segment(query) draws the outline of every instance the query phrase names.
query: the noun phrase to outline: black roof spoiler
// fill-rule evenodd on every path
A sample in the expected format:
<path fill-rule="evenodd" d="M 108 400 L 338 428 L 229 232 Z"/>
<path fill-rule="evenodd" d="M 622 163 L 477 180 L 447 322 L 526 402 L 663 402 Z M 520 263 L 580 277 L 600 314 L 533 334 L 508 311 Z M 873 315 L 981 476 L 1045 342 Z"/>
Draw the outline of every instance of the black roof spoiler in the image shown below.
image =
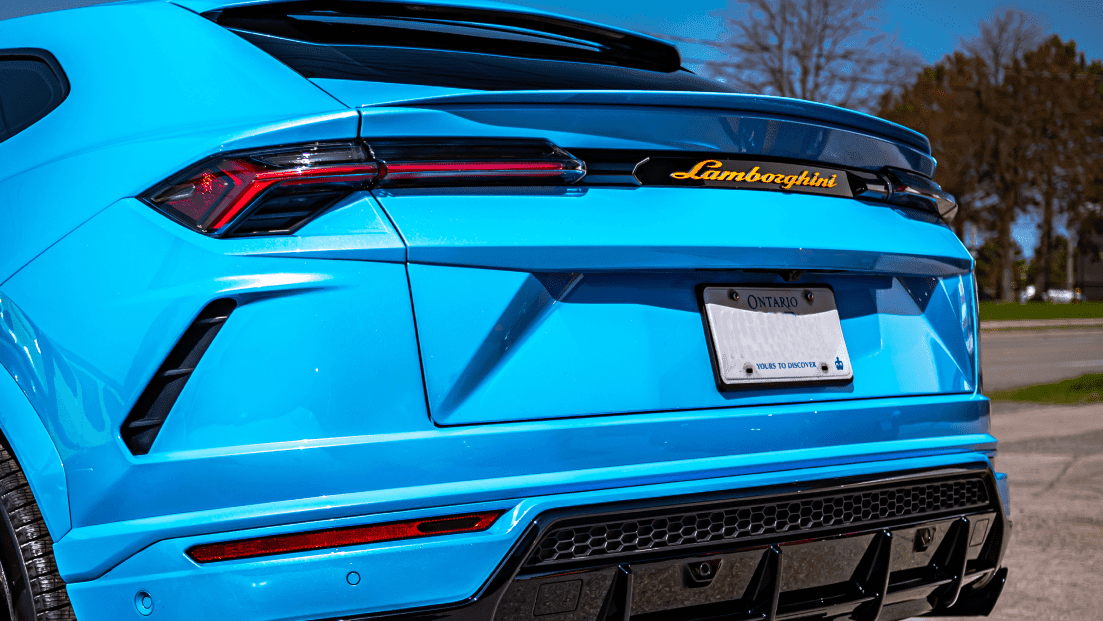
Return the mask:
<path fill-rule="evenodd" d="M 203 13 L 205 17 L 227 28 L 244 30 L 312 43 L 344 45 L 390 45 L 480 52 L 607 64 L 664 72 L 681 70 L 681 57 L 676 47 L 656 38 L 553 15 L 527 11 L 519 7 L 517 11 L 494 8 L 458 6 L 430 3 L 346 0 L 297 0 L 227 7 Z M 437 31 L 418 33 L 417 25 L 429 26 Z M 484 31 L 486 38 L 481 43 L 476 35 Z M 459 34 L 448 32 L 449 27 L 463 32 Z"/>

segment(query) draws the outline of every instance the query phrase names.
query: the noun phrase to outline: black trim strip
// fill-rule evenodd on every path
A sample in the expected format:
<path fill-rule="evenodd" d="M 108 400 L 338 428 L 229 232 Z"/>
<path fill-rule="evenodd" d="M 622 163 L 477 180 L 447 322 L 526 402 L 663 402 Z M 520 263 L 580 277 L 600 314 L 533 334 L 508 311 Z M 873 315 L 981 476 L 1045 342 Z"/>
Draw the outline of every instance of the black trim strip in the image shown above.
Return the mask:
<path fill-rule="evenodd" d="M 936 552 L 934 564 L 953 577 L 938 598 L 938 607 L 948 608 L 954 605 L 960 596 L 966 571 L 968 544 L 970 529 L 970 520 L 966 517 L 962 517 L 954 524 L 952 532 L 947 535 L 941 548 Z"/>
<path fill-rule="evenodd" d="M 781 548 L 777 545 L 773 545 L 765 550 L 757 572 L 744 598 L 753 602 L 751 609 L 751 617 L 757 617 L 761 616 L 767 621 L 773 621 L 777 616 L 781 590 L 782 572 L 784 560 Z"/>
<path fill-rule="evenodd" d="M 884 607 L 884 601 L 888 591 L 891 573 L 891 554 L 893 539 L 892 533 L 884 529 L 876 538 L 874 543 L 871 547 L 871 554 L 864 560 L 858 571 L 864 575 L 858 580 L 864 592 L 874 592 L 874 599 L 867 608 L 856 615 L 856 621 L 877 621 Z"/>
<path fill-rule="evenodd" d="M 168 415 L 194 369 L 236 306 L 236 302 L 231 299 L 219 299 L 208 304 L 184 332 L 133 406 L 120 431 L 123 440 L 134 455 L 143 455 L 148 453 Z"/>
<path fill-rule="evenodd" d="M 495 54 L 534 58 L 602 63 L 665 72 L 679 71 L 682 59 L 676 47 L 659 39 L 593 24 L 582 23 L 554 16 L 502 10 L 428 4 L 335 0 L 314 0 L 310 2 L 294 1 L 225 8 L 202 15 L 225 27 L 323 45 L 362 45 L 369 40 L 371 44 Z"/>

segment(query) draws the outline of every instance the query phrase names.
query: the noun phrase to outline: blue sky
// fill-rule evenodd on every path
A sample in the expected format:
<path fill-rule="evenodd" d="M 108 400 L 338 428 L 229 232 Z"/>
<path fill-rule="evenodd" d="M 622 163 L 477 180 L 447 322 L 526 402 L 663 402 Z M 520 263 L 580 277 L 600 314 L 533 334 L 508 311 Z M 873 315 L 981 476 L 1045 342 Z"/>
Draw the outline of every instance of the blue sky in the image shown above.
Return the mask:
<path fill-rule="evenodd" d="M 954 50 L 961 38 L 977 34 L 977 23 L 988 18 L 996 8 L 1015 8 L 1035 15 L 1046 30 L 1074 39 L 1090 58 L 1103 58 L 1103 3 L 1099 0 L 1021 0 L 1013 3 L 988 0 L 885 0 L 882 5 L 881 20 L 885 29 L 898 34 L 900 42 L 933 63 Z M 719 19 L 711 14 L 728 6 L 726 0 L 509 0 L 514 4 L 538 8 L 657 34 L 669 34 L 689 38 L 716 38 L 720 33 Z"/>

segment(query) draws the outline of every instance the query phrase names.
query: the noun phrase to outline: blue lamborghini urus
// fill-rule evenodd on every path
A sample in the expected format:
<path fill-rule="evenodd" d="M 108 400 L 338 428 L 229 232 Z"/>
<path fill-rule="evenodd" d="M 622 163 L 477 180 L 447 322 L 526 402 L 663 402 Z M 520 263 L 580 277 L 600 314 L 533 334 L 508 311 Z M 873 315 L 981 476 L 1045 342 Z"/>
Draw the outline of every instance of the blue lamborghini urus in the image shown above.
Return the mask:
<path fill-rule="evenodd" d="M 647 36 L 506 4 L 441 0 L 134 0 L 0 21 L 0 366 L 0 550 L 5 618 L 19 621 L 224 620 L 656 621 L 813 619 L 892 620 L 916 616 L 987 615 L 1002 592 L 1010 527 L 1007 480 L 993 468 L 996 447 L 980 382 L 973 260 L 948 226 L 957 204 L 931 180 L 936 166 L 926 137 L 869 115 L 803 101 L 741 94 L 684 70 L 676 48 Z"/>

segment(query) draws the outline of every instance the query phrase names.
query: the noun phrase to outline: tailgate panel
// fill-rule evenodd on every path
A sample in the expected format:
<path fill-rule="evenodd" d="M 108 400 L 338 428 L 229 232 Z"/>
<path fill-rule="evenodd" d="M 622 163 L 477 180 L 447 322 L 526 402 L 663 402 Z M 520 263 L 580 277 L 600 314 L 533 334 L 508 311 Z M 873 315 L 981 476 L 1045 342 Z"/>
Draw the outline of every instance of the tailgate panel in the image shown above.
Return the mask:
<path fill-rule="evenodd" d="M 972 360 L 952 322 L 955 288 L 938 283 L 924 313 L 899 278 L 826 275 L 813 280 L 834 287 L 854 373 L 853 382 L 845 385 L 761 388 L 722 392 L 716 386 L 694 288 L 702 283 L 762 282 L 740 272 L 538 274 L 440 266 L 410 265 L 410 276 L 431 412 L 437 425 L 456 425 L 608 414 L 972 391 Z"/>
<path fill-rule="evenodd" d="M 409 273 L 432 419 L 441 426 L 595 415 L 910 395 L 971 392 L 974 388 L 973 352 L 962 325 L 972 326 L 968 255 L 945 227 L 913 221 L 889 209 L 852 200 L 748 191 L 578 188 L 559 195 L 538 195 L 517 191 L 416 191 L 381 193 L 380 199 L 409 244 Z M 815 268 L 799 277 L 798 284 L 830 286 L 834 291 L 855 377 L 846 385 L 760 388 L 722 392 L 716 387 L 696 290 L 702 285 L 787 285 L 775 270 Z"/>

